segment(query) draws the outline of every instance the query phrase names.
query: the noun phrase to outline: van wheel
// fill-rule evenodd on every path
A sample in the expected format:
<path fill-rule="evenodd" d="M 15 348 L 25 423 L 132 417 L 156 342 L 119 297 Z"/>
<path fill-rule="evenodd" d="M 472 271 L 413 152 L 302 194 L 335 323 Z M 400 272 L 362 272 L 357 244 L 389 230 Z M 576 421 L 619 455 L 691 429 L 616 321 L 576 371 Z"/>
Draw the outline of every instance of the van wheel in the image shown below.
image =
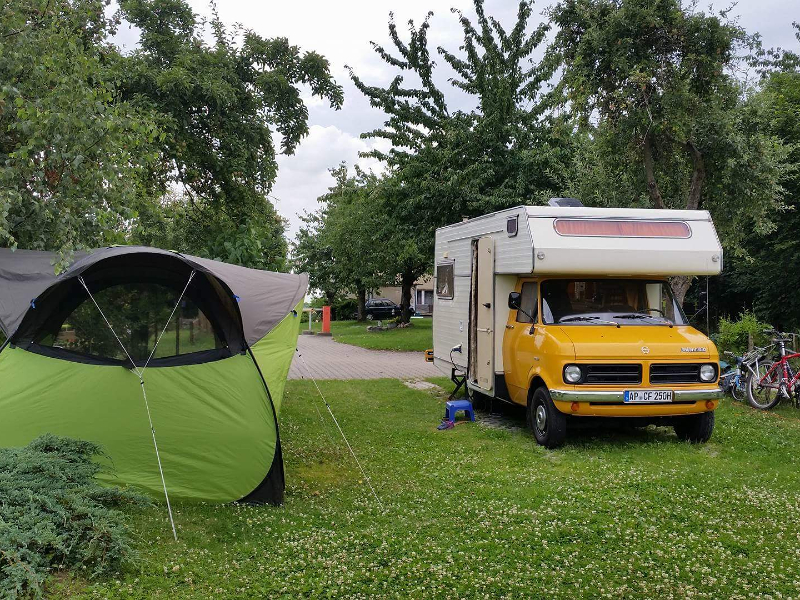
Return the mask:
<path fill-rule="evenodd" d="M 528 401 L 527 414 L 527 422 L 538 444 L 548 448 L 555 448 L 564 443 L 566 436 L 566 423 L 567 417 L 556 408 L 547 389 L 539 386 Z"/>
<path fill-rule="evenodd" d="M 705 443 L 710 439 L 713 431 L 715 420 L 714 411 L 710 411 L 703 413 L 681 417 L 677 417 L 674 426 L 675 434 L 682 440 L 688 441 L 692 443 Z"/>

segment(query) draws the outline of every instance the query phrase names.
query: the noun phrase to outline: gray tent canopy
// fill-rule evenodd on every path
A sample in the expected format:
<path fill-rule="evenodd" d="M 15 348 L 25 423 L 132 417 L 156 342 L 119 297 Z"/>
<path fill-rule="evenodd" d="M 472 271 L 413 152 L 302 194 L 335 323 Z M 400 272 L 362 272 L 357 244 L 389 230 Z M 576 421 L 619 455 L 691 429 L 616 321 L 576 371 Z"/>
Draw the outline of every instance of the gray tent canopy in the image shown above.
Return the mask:
<path fill-rule="evenodd" d="M 74 282 L 73 288 L 78 285 L 78 277 L 83 276 L 89 281 L 91 275 L 103 270 L 103 276 L 95 278 L 107 283 L 114 280 L 109 275 L 110 271 L 119 270 L 120 278 L 128 280 L 138 272 L 145 276 L 167 272 L 172 274 L 167 276 L 175 283 L 184 283 L 191 269 L 207 275 L 208 286 L 216 289 L 222 303 L 234 301 L 241 318 L 243 345 L 251 346 L 272 329 L 304 296 L 308 282 L 308 276 L 261 271 L 194 256 L 144 246 L 115 246 L 75 255 L 73 263 L 59 275 L 55 275 L 53 266 L 57 257 L 56 253 L 39 251 L 0 249 L 0 285 L 5 288 L 0 296 L 0 327 L 9 339 L 16 340 L 25 334 L 29 334 L 35 322 L 35 309 L 38 305 L 55 302 L 63 302 L 70 294 L 70 288 L 62 285 L 66 282 Z M 79 291 L 82 299 L 86 296 L 81 287 Z"/>

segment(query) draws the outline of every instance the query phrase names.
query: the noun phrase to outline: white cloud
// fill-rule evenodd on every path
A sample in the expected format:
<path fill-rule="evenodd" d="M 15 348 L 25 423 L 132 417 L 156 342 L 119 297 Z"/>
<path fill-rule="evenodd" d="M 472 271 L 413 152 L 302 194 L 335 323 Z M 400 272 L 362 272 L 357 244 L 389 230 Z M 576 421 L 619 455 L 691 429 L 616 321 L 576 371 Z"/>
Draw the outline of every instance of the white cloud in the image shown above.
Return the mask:
<path fill-rule="evenodd" d="M 295 154 L 291 156 L 280 155 L 278 159 L 279 175 L 271 193 L 271 198 L 279 212 L 289 220 L 290 225 L 287 234 L 292 240 L 300 225 L 299 213 L 315 210 L 318 206 L 317 198 L 327 192 L 334 182 L 329 170 L 344 161 L 352 171 L 353 165 L 357 164 L 363 168 L 377 173 L 383 171 L 383 165 L 373 158 L 360 158 L 359 153 L 368 151 L 374 148 L 388 150 L 388 143 L 384 140 L 364 140 L 335 126 L 311 125 L 308 137 L 303 140 Z"/>

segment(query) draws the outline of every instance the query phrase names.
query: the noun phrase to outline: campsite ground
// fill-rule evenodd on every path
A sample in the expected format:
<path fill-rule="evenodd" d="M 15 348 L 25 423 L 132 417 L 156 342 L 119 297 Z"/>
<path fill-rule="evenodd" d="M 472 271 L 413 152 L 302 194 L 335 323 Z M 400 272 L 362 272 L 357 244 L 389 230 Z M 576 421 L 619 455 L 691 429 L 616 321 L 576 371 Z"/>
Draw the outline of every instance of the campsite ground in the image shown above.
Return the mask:
<path fill-rule="evenodd" d="M 368 323 L 353 321 L 332 321 L 331 326 L 331 332 L 334 339 L 339 342 L 358 346 L 369 349 L 407 351 L 423 351 L 433 347 L 432 338 L 432 318 L 413 318 L 409 328 L 397 328 L 385 331 L 375 331 L 371 332 L 366 329 L 370 325 L 377 325 L 377 322 Z M 312 323 L 312 329 L 318 332 L 321 328 L 321 323 Z"/>
<path fill-rule="evenodd" d="M 139 562 L 118 578 L 95 583 L 66 578 L 50 589 L 56 594 L 89 597 L 239 598 L 249 596 L 372 597 L 739 597 L 765 595 L 798 597 L 800 589 L 800 454 L 800 421 L 797 412 L 760 413 L 728 400 L 717 413 L 717 428 L 710 444 L 695 446 L 679 442 L 670 429 L 577 431 L 563 448 L 552 452 L 537 446 L 512 413 L 509 429 L 469 423 L 441 432 L 435 429 L 443 413 L 443 390 L 411 389 L 398 380 L 323 382 L 321 386 L 381 498 L 382 507 L 373 499 L 309 381 L 289 381 L 281 420 L 288 485 L 285 507 L 179 505 L 175 512 L 181 542 L 173 543 L 163 505 L 131 515 Z"/>

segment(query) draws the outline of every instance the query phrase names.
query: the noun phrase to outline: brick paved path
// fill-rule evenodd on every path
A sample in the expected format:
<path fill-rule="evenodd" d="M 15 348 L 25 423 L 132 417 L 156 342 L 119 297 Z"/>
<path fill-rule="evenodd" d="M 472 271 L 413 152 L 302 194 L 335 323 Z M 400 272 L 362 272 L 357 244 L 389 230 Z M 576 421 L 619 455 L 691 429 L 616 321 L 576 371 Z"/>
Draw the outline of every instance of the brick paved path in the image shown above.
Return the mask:
<path fill-rule="evenodd" d="M 300 335 L 298 339 L 298 348 L 306 362 L 306 366 L 296 353 L 289 372 L 288 379 L 300 379 L 311 374 L 316 379 L 366 379 L 389 378 L 424 378 L 445 375 L 431 363 L 424 362 L 424 352 L 402 352 L 366 349 L 351 345 L 336 342 L 330 337 L 311 335 Z"/>

